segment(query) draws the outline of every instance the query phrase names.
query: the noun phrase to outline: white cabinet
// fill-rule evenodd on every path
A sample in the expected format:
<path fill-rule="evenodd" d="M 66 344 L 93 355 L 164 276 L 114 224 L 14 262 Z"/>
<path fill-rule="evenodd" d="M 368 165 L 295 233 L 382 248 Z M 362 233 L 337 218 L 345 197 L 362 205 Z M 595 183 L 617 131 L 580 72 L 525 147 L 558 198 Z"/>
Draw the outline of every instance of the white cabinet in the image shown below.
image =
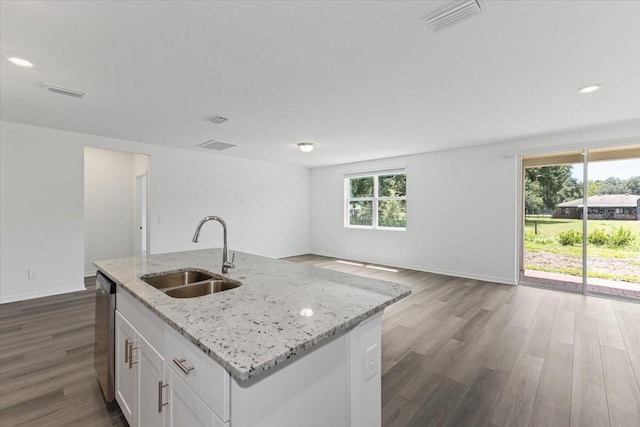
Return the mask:
<path fill-rule="evenodd" d="M 115 390 L 116 398 L 125 417 L 130 425 L 133 426 L 136 415 L 135 409 L 136 407 L 135 400 L 136 376 L 130 364 L 133 361 L 129 359 L 130 352 L 135 345 L 135 330 L 131 324 L 116 310 L 116 332 L 115 337 L 116 341 L 115 370 Z"/>
<path fill-rule="evenodd" d="M 131 427 L 279 427 L 288 426 L 323 427 L 379 427 L 381 423 L 380 402 L 380 379 L 381 313 L 366 320 L 346 333 L 328 340 L 302 356 L 285 361 L 263 376 L 240 382 L 232 378 L 225 369 L 127 292 L 118 290 L 116 324 L 116 398 Z"/>
<path fill-rule="evenodd" d="M 143 337 L 139 336 L 139 345 L 138 352 L 139 356 L 138 365 L 139 378 L 138 397 L 138 418 L 140 427 L 161 427 L 165 425 L 164 418 L 165 418 L 163 401 L 164 389 L 166 386 L 164 380 L 164 359 Z"/>
<path fill-rule="evenodd" d="M 228 426 L 228 423 L 223 423 L 189 386 L 185 384 L 172 369 L 167 368 L 167 375 L 170 385 L 168 393 L 169 403 L 169 407 L 167 411 L 168 421 L 164 427 L 181 427 L 185 426 L 194 427 L 223 427 Z"/>
<path fill-rule="evenodd" d="M 120 293 L 117 298 L 116 323 L 116 398 L 130 427 L 229 427 L 229 413 L 230 377 L 226 371 L 169 326 L 164 324 L 151 312 L 126 294 Z"/>
<path fill-rule="evenodd" d="M 168 327 L 165 331 L 164 338 L 166 364 L 171 368 L 175 378 L 179 379 L 197 395 L 222 421 L 229 421 L 230 413 L 230 376 L 228 372 L 185 338 L 172 328 Z"/>
<path fill-rule="evenodd" d="M 156 350 L 128 321 L 120 312 L 116 311 L 116 398 L 130 426 L 151 427 L 162 427 L 164 423 L 163 407 L 159 403 L 164 382 L 164 359 Z"/>

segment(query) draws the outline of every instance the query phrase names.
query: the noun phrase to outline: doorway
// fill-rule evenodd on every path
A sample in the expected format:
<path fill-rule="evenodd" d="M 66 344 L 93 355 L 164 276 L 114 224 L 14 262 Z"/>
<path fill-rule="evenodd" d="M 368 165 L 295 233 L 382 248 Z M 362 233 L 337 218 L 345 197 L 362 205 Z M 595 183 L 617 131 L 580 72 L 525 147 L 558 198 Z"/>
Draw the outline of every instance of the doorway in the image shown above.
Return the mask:
<path fill-rule="evenodd" d="M 149 251 L 149 236 L 148 217 L 150 156 L 119 151 L 85 147 L 84 154 L 84 185 L 85 255 L 84 266 L 85 276 L 95 275 L 94 261 L 98 260 L 146 255 Z"/>
<path fill-rule="evenodd" d="M 628 299 L 640 300 L 640 165 L 640 146 L 584 150 L 548 155 L 524 157 L 522 161 L 522 226 L 519 283 L 552 288 L 573 292 L 600 294 Z"/>

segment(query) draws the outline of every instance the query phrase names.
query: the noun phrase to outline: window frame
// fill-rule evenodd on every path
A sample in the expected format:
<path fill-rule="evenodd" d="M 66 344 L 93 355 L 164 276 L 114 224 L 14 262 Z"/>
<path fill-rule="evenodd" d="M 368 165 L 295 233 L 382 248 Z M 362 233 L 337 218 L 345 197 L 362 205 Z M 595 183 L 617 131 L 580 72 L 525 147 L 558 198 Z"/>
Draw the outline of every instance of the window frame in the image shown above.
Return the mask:
<path fill-rule="evenodd" d="M 405 216 L 406 214 L 407 189 L 405 187 L 405 195 L 396 197 L 386 196 L 379 196 L 379 177 L 391 175 L 407 175 L 407 167 L 397 168 L 355 173 L 345 174 L 343 179 L 344 187 L 344 204 L 343 208 L 344 220 L 344 228 L 361 229 L 392 231 L 406 231 L 406 220 L 404 227 L 391 227 L 379 225 L 379 202 L 387 200 L 405 200 Z M 372 201 L 372 225 L 350 225 L 349 220 L 350 202 L 361 202 L 364 201 Z M 354 178 L 365 178 L 368 177 L 373 177 L 373 196 L 369 197 L 350 197 L 351 191 L 350 181 Z"/>

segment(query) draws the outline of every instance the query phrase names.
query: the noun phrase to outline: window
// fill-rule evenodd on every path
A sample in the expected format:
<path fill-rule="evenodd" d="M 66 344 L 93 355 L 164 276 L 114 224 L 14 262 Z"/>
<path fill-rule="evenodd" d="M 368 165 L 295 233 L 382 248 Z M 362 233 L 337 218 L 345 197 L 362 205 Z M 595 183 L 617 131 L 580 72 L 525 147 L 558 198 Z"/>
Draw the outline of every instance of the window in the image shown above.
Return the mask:
<path fill-rule="evenodd" d="M 406 169 L 395 169 L 394 170 L 380 171 L 372 173 L 348 175 L 345 178 L 345 227 L 404 230 L 406 226 Z"/>

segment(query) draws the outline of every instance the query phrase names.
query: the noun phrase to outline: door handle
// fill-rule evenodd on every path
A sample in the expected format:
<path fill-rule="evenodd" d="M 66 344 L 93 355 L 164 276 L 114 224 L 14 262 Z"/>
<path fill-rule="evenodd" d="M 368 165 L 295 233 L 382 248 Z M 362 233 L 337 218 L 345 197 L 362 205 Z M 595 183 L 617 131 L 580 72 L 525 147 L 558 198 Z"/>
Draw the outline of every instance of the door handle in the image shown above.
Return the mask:
<path fill-rule="evenodd" d="M 184 365 L 185 360 L 186 361 L 183 357 L 183 359 L 174 358 L 173 361 L 186 375 L 189 375 L 190 371 L 194 370 L 194 366 L 188 367 Z"/>
<path fill-rule="evenodd" d="M 162 394 L 163 388 L 168 387 L 168 383 L 163 385 L 163 381 L 161 379 L 158 384 L 158 413 L 162 413 L 162 408 L 168 404 L 168 402 L 163 403 Z"/>

